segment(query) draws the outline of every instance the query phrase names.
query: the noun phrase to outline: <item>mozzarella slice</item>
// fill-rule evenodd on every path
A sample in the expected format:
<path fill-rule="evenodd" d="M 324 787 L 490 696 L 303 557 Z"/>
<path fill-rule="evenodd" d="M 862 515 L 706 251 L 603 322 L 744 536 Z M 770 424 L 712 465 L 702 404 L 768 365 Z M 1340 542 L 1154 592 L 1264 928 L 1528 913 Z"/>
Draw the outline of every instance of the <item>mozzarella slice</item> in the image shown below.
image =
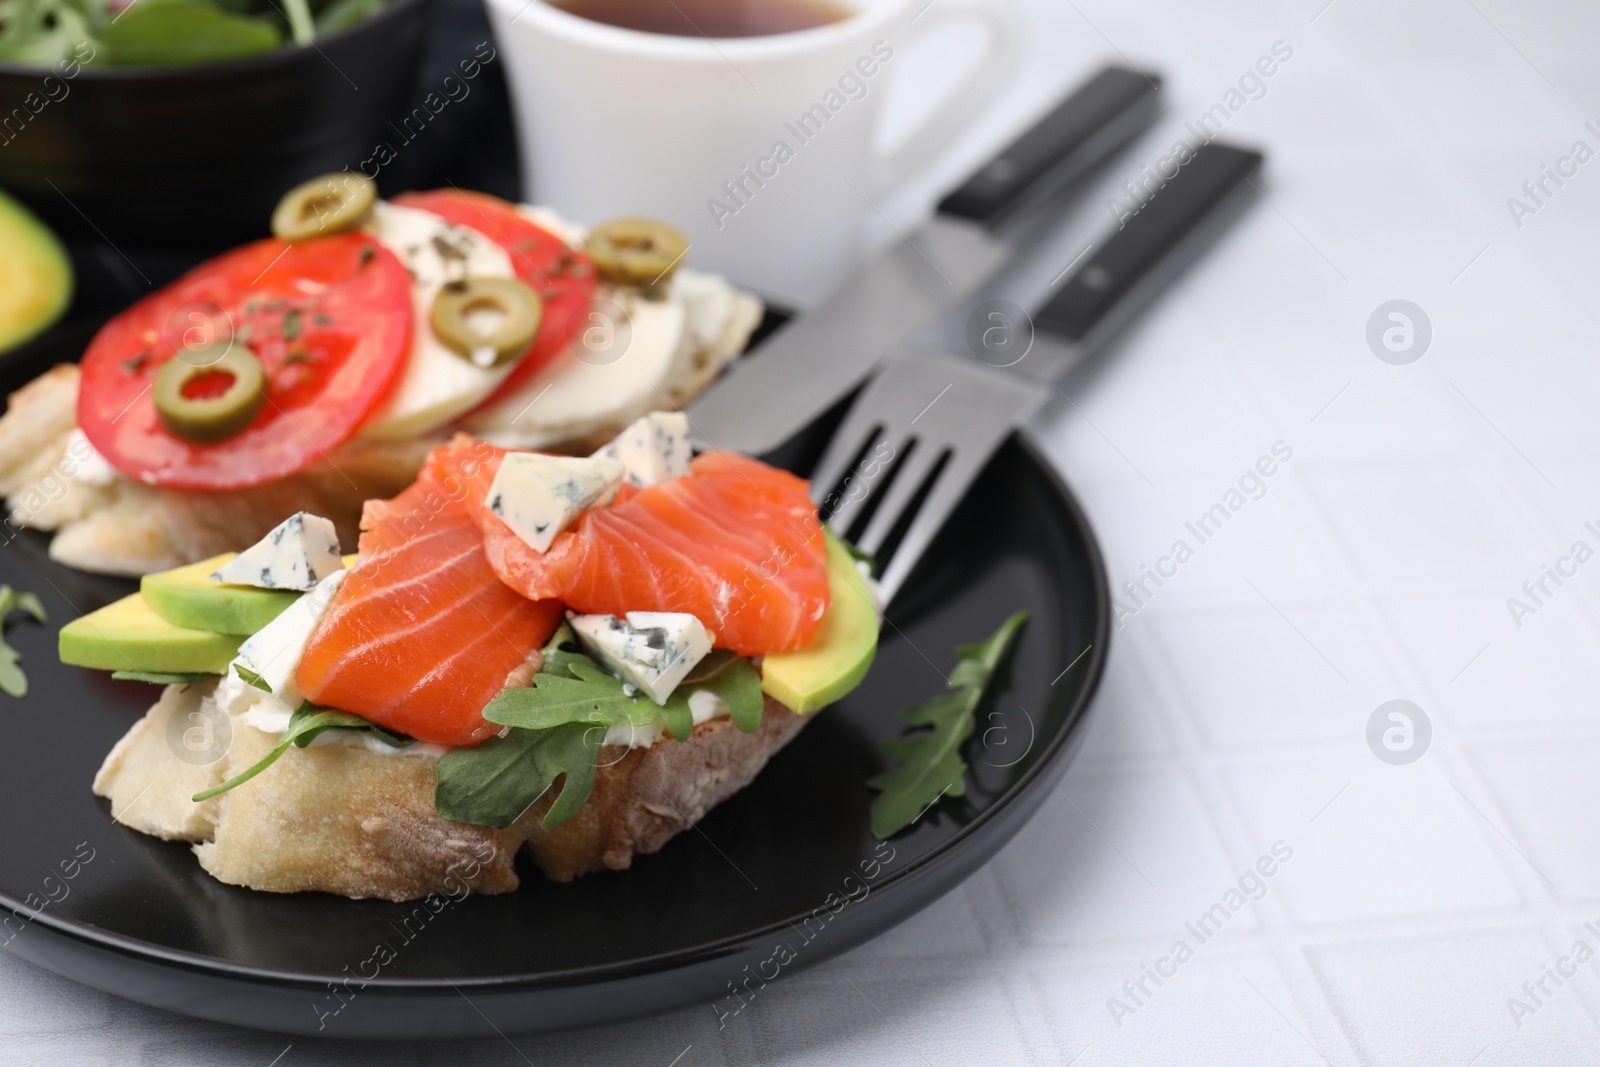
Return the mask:
<path fill-rule="evenodd" d="M 301 511 L 284 521 L 259 542 L 243 551 L 210 575 L 211 579 L 225 584 L 244 585 L 267 589 L 307 591 L 327 576 L 344 569 L 336 528 L 330 520 Z"/>
<path fill-rule="evenodd" d="M 634 422 L 611 442 L 596 452 L 594 456 L 615 459 L 624 466 L 626 482 L 640 488 L 645 488 L 688 474 L 691 455 L 688 418 L 680 412 L 653 412 Z"/>
<path fill-rule="evenodd" d="M 624 466 L 614 459 L 565 457 L 530 453 L 507 453 L 503 459 L 487 496 L 487 505 L 518 537 L 539 552 L 547 552 L 553 541 L 584 509 L 610 503 L 624 479 Z"/>
<path fill-rule="evenodd" d="M 431 328 L 431 312 L 434 299 L 445 283 L 469 277 L 513 277 L 512 265 L 507 252 L 485 235 L 470 228 L 454 226 L 432 213 L 379 201 L 375 206 L 367 232 L 397 255 L 411 272 L 414 316 L 412 349 L 401 380 L 390 398 L 359 432 L 362 437 L 388 439 L 413 437 L 439 427 L 480 403 L 504 380 L 515 364 L 492 369 L 476 366 L 439 342 Z"/>
<path fill-rule="evenodd" d="M 659 705 L 664 705 L 673 692 L 689 673 L 711 650 L 713 638 L 696 616 L 684 613 L 628 612 L 625 620 L 612 615 L 569 615 L 569 622 L 579 639 L 596 659 L 623 681 L 636 687 Z"/>
<path fill-rule="evenodd" d="M 467 421 L 467 428 L 477 436 L 511 447 L 539 448 L 626 423 L 668 402 L 662 390 L 671 380 L 674 363 L 685 333 L 686 306 L 678 300 L 646 301 L 636 289 L 600 286 L 595 303 L 572 344 L 527 384 Z"/>

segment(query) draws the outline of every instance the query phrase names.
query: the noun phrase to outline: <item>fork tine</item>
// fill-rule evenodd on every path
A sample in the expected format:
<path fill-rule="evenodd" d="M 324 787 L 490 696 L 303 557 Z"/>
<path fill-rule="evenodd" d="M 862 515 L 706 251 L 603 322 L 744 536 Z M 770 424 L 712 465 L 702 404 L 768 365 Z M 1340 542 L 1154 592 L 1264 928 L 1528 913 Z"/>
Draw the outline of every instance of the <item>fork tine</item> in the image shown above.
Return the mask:
<path fill-rule="evenodd" d="M 868 428 L 866 435 L 841 433 L 835 440 L 843 454 L 839 471 L 825 480 L 819 478 L 813 482 L 813 495 L 835 494 L 819 502 L 819 509 L 834 530 L 843 536 L 858 513 L 873 493 L 873 479 L 863 477 L 854 465 L 858 454 L 870 455 L 888 440 L 887 434 L 879 424 Z"/>
<path fill-rule="evenodd" d="M 859 491 L 839 498 L 829 519 L 835 531 L 845 537 L 864 507 L 877 498 L 876 508 L 859 543 L 868 551 L 878 555 L 895 529 L 908 518 L 912 521 L 889 559 L 880 558 L 886 603 L 1000 442 L 1044 399 L 1045 390 L 1037 383 L 946 353 L 918 350 L 891 360 L 861 394 L 833 439 L 812 481 L 813 498 L 825 505 L 834 488 L 866 450 L 887 442 L 895 451 L 859 483 Z M 931 475 L 928 495 L 911 511 Z M 878 477 L 898 463 L 890 478 Z M 952 457 L 939 466 L 947 452 Z"/>
<path fill-rule="evenodd" d="M 861 474 L 851 466 L 885 443 L 893 447 L 892 456 L 859 482 L 859 491 L 850 496 L 841 495 L 833 503 L 830 523 L 842 536 L 852 520 L 882 486 L 881 476 L 905 450 L 905 425 L 914 419 L 924 400 L 920 394 L 928 389 L 920 362 L 902 357 L 891 360 L 886 368 L 861 391 L 812 476 L 813 499 L 826 510 L 829 495 L 847 475 Z"/>
<path fill-rule="evenodd" d="M 1009 430 L 1009 426 L 986 447 L 968 447 L 954 453 L 939 475 L 883 570 L 878 583 L 883 604 L 889 604 L 909 574 L 950 514 L 962 500 L 967 490 Z"/>
<path fill-rule="evenodd" d="M 916 408 L 905 428 L 908 447 L 914 441 L 915 447 L 883 491 L 882 498 L 857 545 L 877 557 L 902 516 L 946 454 L 956 449 L 965 440 L 971 415 L 961 400 L 982 395 L 994 374 L 964 361 L 925 352 L 909 355 L 889 365 L 878 380 L 886 391 L 910 398 Z M 979 400 L 979 428 L 981 432 L 984 403 Z"/>
<path fill-rule="evenodd" d="M 894 479 L 882 493 L 882 499 L 862 536 L 856 542 L 857 546 L 867 553 L 877 556 L 899 517 L 935 468 L 946 449 L 937 441 L 926 441 L 914 438 L 918 444 L 904 460 L 895 474 Z M 839 526 L 835 526 L 836 530 L 844 530 Z"/>
<path fill-rule="evenodd" d="M 886 499 L 874 515 L 862 543 L 867 550 L 879 555 L 893 530 L 910 517 L 906 532 L 887 559 L 879 558 L 884 602 L 889 602 L 932 539 L 1000 443 L 1042 402 L 1047 392 L 1036 383 L 949 354 L 925 352 L 905 362 L 917 365 L 919 381 L 940 383 L 939 401 L 922 407 L 913 422 L 918 443 L 916 472 L 904 471 L 895 480 Z M 926 495 L 918 505 L 915 500 L 930 472 L 937 471 Z M 950 459 L 938 466 L 946 452 Z M 888 379 L 892 366 L 879 381 Z"/>
<path fill-rule="evenodd" d="M 879 443 L 883 438 L 883 417 L 862 403 L 867 397 L 865 391 L 852 407 L 844 422 L 831 440 L 822 459 L 813 472 L 811 480 L 812 499 L 825 514 L 829 509 L 829 497 L 834 491 L 859 454 Z"/>

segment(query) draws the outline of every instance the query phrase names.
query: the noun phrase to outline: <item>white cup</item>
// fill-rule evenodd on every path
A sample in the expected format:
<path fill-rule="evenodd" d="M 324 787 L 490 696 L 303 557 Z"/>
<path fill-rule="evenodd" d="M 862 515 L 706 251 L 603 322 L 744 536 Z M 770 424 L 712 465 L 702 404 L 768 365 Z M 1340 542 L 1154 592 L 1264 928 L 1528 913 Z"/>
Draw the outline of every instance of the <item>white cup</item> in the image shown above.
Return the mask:
<path fill-rule="evenodd" d="M 804 307 L 845 281 L 862 253 L 862 236 L 880 198 L 972 122 L 1011 77 L 1021 36 L 1012 0 L 845 0 L 853 15 L 812 29 L 768 36 L 714 39 L 644 33 L 591 21 L 537 0 L 488 0 L 491 19 L 505 57 L 524 166 L 526 197 L 588 226 L 621 215 L 650 215 L 682 229 L 692 242 L 688 261 L 783 302 Z M 878 148 L 879 120 L 888 81 L 919 37 L 952 20 L 970 20 L 986 28 L 982 57 L 942 106 L 890 154 Z"/>

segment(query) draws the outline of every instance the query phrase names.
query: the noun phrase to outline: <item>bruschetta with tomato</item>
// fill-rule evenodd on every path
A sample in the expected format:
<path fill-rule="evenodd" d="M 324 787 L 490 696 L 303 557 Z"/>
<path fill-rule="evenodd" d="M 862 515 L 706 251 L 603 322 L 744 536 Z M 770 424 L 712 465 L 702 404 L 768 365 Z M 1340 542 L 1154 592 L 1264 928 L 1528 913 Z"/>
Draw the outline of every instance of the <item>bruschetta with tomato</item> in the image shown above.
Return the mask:
<path fill-rule="evenodd" d="M 52 531 L 51 558 L 90 571 L 139 576 L 248 547 L 288 514 L 304 511 L 330 518 L 345 541 L 354 542 L 363 501 L 394 495 L 413 481 L 430 449 L 461 429 L 499 445 L 579 453 L 591 450 L 647 411 L 684 405 L 744 347 L 763 314 L 758 299 L 684 265 L 689 249 L 673 228 L 647 219 L 618 219 L 587 230 L 547 212 L 452 188 L 380 200 L 367 180 L 347 173 L 314 180 L 288 194 L 274 217 L 274 236 L 219 256 L 116 316 L 97 334 L 78 364 L 57 366 L 13 395 L 0 422 L 0 486 L 12 526 Z"/>

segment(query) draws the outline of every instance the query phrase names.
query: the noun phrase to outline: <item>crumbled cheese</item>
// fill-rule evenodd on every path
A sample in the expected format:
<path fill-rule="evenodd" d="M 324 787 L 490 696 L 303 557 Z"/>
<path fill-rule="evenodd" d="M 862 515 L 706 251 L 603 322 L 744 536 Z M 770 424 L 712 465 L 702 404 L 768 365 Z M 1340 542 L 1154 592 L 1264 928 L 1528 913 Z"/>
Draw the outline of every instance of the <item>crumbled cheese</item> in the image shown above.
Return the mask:
<path fill-rule="evenodd" d="M 712 648 L 712 637 L 697 617 L 685 613 L 629 612 L 625 621 L 612 615 L 569 615 L 571 626 L 590 653 L 618 678 L 635 686 L 658 705 L 664 705 L 678 685 Z"/>
<path fill-rule="evenodd" d="M 641 489 L 688 474 L 691 455 L 688 418 L 680 412 L 653 412 L 635 421 L 613 440 L 593 455 L 615 459 L 623 465 L 627 482 Z"/>
<path fill-rule="evenodd" d="M 623 465 L 614 459 L 563 457 L 531 453 L 508 453 L 504 458 L 487 495 L 487 506 L 522 540 L 539 552 L 547 552 L 557 535 L 588 507 L 607 504 L 614 498 L 624 476 Z"/>
<path fill-rule="evenodd" d="M 694 723 L 697 725 L 715 718 L 731 715 L 731 709 L 725 700 L 716 693 L 705 690 L 698 690 L 690 694 L 688 701 Z"/>
<path fill-rule="evenodd" d="M 242 667 L 260 677 L 272 694 L 290 709 L 297 708 L 303 700 L 295 681 L 295 675 L 307 643 L 345 577 L 346 572 L 339 570 L 322 579 L 309 593 L 297 600 L 265 627 L 247 639 L 241 646 L 232 666 Z M 232 685 L 225 695 L 219 685 L 219 705 L 224 696 L 232 695 Z M 230 667 L 229 676 L 238 672 Z"/>
<path fill-rule="evenodd" d="M 245 585 L 268 589 L 307 591 L 329 576 L 344 569 L 336 527 L 329 519 L 300 511 L 280 524 L 260 541 L 245 550 L 210 575 L 213 580 L 226 584 Z"/>

